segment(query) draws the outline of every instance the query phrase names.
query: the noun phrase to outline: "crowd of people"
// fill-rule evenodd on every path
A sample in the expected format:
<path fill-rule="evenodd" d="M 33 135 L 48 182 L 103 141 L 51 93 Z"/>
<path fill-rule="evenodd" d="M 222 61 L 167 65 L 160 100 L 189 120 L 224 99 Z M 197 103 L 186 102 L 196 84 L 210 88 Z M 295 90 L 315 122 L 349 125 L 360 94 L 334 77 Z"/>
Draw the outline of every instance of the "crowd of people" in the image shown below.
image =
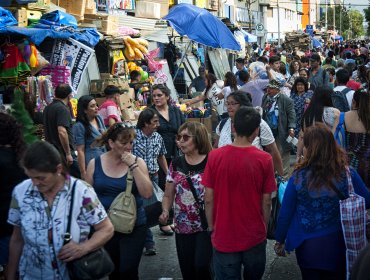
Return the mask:
<path fill-rule="evenodd" d="M 272 199 L 277 190 L 277 179 L 288 181 L 277 222 L 275 250 L 280 257 L 294 250 L 303 279 L 346 279 L 346 247 L 340 221 L 339 201 L 349 196 L 349 186 L 370 205 L 370 61 L 368 45 L 354 43 L 341 49 L 334 46 L 300 55 L 269 46 L 247 59 L 237 58 L 234 71 L 226 72 L 223 82 L 201 66 L 198 77 L 189 85 L 189 91 L 203 92 L 185 103 L 190 106 L 200 101 L 208 102 L 217 113 L 219 121 L 211 136 L 202 123 L 186 122 L 181 110 L 171 101 L 171 92 L 164 84 L 152 87 L 152 104 L 140 113 L 136 126 L 123 120 L 119 106 L 119 88 L 109 85 L 104 91 L 106 101 L 99 108 L 94 97 L 88 95 L 79 97 L 75 124 L 72 119 L 68 103 L 73 90 L 66 84 L 57 85 L 53 102 L 43 112 L 45 140 L 26 146 L 22 134 L 22 125 L 6 113 L 0 113 L 0 224 L 0 265 L 7 265 L 7 279 L 71 279 L 68 264 L 102 247 L 107 251 L 115 266 L 108 279 L 138 279 L 141 255 L 151 256 L 156 254 L 155 242 L 150 228 L 148 208 L 159 202 L 158 223 L 161 233 L 168 236 L 175 235 L 176 250 L 183 279 L 262 279 L 266 263 L 266 234 L 271 212 Z M 131 232 L 118 232 L 108 215 L 112 202 L 129 188 L 135 200 L 136 219 Z M 71 239 L 64 242 L 69 213 L 71 213 Z M 75 201 L 70 212 L 72 191 L 76 186 Z M 353 275 L 362 274 L 356 270 Z"/>

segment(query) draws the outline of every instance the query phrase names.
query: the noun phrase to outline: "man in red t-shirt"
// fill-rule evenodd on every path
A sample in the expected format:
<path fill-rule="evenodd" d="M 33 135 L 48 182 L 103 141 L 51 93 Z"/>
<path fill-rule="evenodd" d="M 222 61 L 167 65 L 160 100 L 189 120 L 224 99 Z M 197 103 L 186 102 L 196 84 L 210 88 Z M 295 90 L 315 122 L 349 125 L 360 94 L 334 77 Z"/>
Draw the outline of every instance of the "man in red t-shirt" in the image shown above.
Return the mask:
<path fill-rule="evenodd" d="M 259 133 L 261 118 L 258 112 L 252 108 L 241 107 L 237 112 L 234 119 L 234 125 L 236 136 L 234 143 L 212 151 L 209 155 L 202 182 L 206 188 L 205 199 L 206 212 L 209 228 L 212 233 L 212 242 L 214 249 L 214 255 L 213 260 L 217 279 L 240 279 L 242 263 L 244 267 L 244 279 L 261 279 L 265 269 L 266 257 L 266 230 L 271 210 L 271 193 L 276 190 L 272 157 L 267 153 L 252 146 L 252 142 Z"/>

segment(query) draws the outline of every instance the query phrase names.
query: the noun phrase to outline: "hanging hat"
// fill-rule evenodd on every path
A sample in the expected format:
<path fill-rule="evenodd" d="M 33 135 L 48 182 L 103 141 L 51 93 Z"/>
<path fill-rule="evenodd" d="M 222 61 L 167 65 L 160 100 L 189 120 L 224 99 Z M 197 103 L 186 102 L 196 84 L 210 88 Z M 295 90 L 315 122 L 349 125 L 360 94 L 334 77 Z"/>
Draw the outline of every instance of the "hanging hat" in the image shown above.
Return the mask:
<path fill-rule="evenodd" d="M 268 88 L 272 88 L 279 89 L 281 88 L 281 84 L 276 80 L 270 80 L 267 86 Z"/>

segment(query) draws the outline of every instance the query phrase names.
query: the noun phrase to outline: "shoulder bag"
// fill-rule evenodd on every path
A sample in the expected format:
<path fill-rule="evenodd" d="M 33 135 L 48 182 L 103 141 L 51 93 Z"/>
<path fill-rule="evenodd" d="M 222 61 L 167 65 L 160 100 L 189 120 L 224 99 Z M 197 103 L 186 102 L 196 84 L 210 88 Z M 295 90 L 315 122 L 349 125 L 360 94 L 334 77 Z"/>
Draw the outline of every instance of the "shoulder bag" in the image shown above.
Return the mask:
<path fill-rule="evenodd" d="M 136 201 L 134 196 L 132 192 L 133 179 L 131 171 L 128 169 L 127 178 L 127 182 L 126 191 L 119 194 L 114 200 L 109 208 L 108 215 L 113 225 L 116 232 L 127 234 L 132 233 L 134 228 L 137 217 L 137 210 Z"/>
<path fill-rule="evenodd" d="M 67 267 L 69 274 L 71 280 L 77 280 L 100 279 L 107 276 L 112 273 L 114 269 L 114 265 L 109 255 L 105 249 L 102 247 L 80 258 L 67 263 Z M 71 224 L 73 209 L 73 205 L 77 180 L 76 179 L 72 187 L 71 201 L 70 205 L 68 221 L 66 233 L 64 237 L 64 244 L 66 244 L 72 240 L 71 231 Z"/>
<path fill-rule="evenodd" d="M 346 261 L 347 279 L 350 279 L 350 274 L 352 267 L 360 253 L 366 246 L 367 242 L 366 235 L 367 213 L 366 208 L 365 199 L 354 192 L 350 171 L 348 167 L 347 167 L 346 171 L 348 183 L 348 191 L 349 195 L 347 199 L 334 185 L 332 188 L 336 193 L 340 199 L 339 203 L 340 209 L 340 217 L 344 239 L 346 247 Z"/>

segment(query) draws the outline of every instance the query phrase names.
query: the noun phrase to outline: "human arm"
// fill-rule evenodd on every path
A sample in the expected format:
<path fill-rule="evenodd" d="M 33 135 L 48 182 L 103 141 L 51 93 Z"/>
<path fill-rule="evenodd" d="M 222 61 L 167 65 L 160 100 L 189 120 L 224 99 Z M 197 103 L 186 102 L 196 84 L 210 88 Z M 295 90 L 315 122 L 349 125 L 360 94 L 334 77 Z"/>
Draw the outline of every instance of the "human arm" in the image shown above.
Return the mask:
<path fill-rule="evenodd" d="M 206 97 L 205 94 L 201 94 L 203 95 L 196 96 L 196 97 L 189 100 L 185 103 L 188 107 L 189 106 L 198 102 L 203 101 L 207 98 Z"/>
<path fill-rule="evenodd" d="M 369 209 L 370 207 L 370 192 L 363 181 L 359 174 L 358 175 L 357 171 L 351 168 L 350 170 L 351 172 L 351 176 L 352 182 L 354 189 L 355 193 L 359 195 L 364 198 L 365 198 L 366 208 Z"/>
<path fill-rule="evenodd" d="M 168 167 L 166 159 L 164 155 L 160 155 L 157 160 L 158 160 L 158 163 L 161 168 L 164 172 L 166 175 L 168 171 Z"/>
<path fill-rule="evenodd" d="M 294 107 L 294 104 L 292 99 L 288 98 L 287 101 L 287 105 L 286 110 L 287 114 L 288 130 L 288 134 L 292 137 L 294 137 L 294 129 L 296 126 L 296 115 Z"/>
<path fill-rule="evenodd" d="M 334 135 L 335 133 L 336 129 L 339 123 L 340 115 L 340 111 L 338 109 L 334 108 L 333 107 L 334 119 L 333 125 L 331 130 Z"/>
<path fill-rule="evenodd" d="M 283 176 L 284 174 L 283 169 L 283 165 L 282 161 L 281 156 L 275 142 L 272 143 L 266 146 L 264 146 L 265 151 L 269 153 L 272 156 L 274 168 L 278 175 Z"/>
<path fill-rule="evenodd" d="M 77 152 L 77 159 L 81 175 L 81 180 L 85 180 L 86 173 L 85 152 L 85 128 L 82 123 L 78 122 L 73 126 L 73 134 L 74 142 Z"/>
<path fill-rule="evenodd" d="M 144 198 L 149 198 L 152 196 L 153 192 L 153 186 L 151 181 L 149 177 L 149 173 L 146 165 L 143 159 L 139 158 L 128 152 L 124 152 L 121 158 L 124 163 L 130 168 L 134 178 L 139 194 Z"/>
<path fill-rule="evenodd" d="M 293 175 L 290 179 L 287 185 L 284 195 L 278 218 L 277 227 L 275 233 L 275 237 L 277 242 L 284 244 L 292 220 L 295 213 L 296 206 L 297 200 L 297 194 L 296 189 L 294 184 L 295 176 Z"/>
<path fill-rule="evenodd" d="M 214 193 L 213 189 L 205 187 L 205 194 L 204 198 L 205 204 L 205 210 L 209 231 L 213 231 L 213 217 L 214 199 Z"/>
<path fill-rule="evenodd" d="M 274 78 L 274 77 L 271 71 L 271 66 L 267 64 L 266 67 L 266 72 L 268 76 L 269 81 L 270 80 L 273 80 Z"/>
<path fill-rule="evenodd" d="M 175 196 L 176 190 L 174 182 L 166 182 L 165 190 L 164 195 L 162 201 L 162 212 L 159 218 L 160 223 L 162 224 L 166 224 L 168 220 L 169 216 L 169 212 L 173 204 Z"/>
<path fill-rule="evenodd" d="M 9 247 L 9 260 L 7 268 L 7 275 L 6 279 L 9 280 L 15 280 L 17 279 L 16 275 L 17 275 L 18 268 L 20 259 L 24 245 L 24 240 L 22 236 L 21 229 L 20 227 L 15 225 L 13 229 L 13 232 L 10 240 Z"/>
<path fill-rule="evenodd" d="M 303 155 L 303 145 L 304 147 L 303 140 L 303 136 L 304 134 L 302 130 L 300 130 L 298 138 L 297 150 L 296 161 L 297 163 Z"/>
<path fill-rule="evenodd" d="M 94 183 L 93 176 L 95 168 L 95 159 L 92 159 L 88 164 L 86 172 L 85 181 L 92 186 L 93 186 Z"/>
<path fill-rule="evenodd" d="M 264 193 L 262 196 L 262 209 L 264 220 L 266 227 L 267 228 L 271 213 L 271 208 L 272 204 L 271 193 Z"/>
<path fill-rule="evenodd" d="M 82 257 L 102 247 L 106 242 L 110 240 L 113 235 L 114 231 L 113 225 L 107 216 L 104 220 L 97 224 L 93 225 L 94 231 L 93 235 L 89 239 L 84 242 L 80 243 L 76 243 L 71 241 L 62 247 L 58 255 L 58 258 L 66 262 L 69 262 Z"/>
<path fill-rule="evenodd" d="M 78 145 L 76 146 L 77 154 L 77 158 L 82 180 L 85 180 L 86 174 L 85 154 L 85 145 Z"/>
<path fill-rule="evenodd" d="M 111 117 L 109 117 L 108 120 L 109 127 L 113 126 L 116 122 L 117 122 L 115 118 Z"/>
<path fill-rule="evenodd" d="M 63 126 L 58 126 L 57 128 L 58 132 L 58 136 L 64 152 L 66 156 L 66 160 L 68 165 L 71 165 L 73 162 L 73 157 L 72 157 L 69 145 L 70 144 L 69 142 L 68 133 L 65 127 Z"/>

